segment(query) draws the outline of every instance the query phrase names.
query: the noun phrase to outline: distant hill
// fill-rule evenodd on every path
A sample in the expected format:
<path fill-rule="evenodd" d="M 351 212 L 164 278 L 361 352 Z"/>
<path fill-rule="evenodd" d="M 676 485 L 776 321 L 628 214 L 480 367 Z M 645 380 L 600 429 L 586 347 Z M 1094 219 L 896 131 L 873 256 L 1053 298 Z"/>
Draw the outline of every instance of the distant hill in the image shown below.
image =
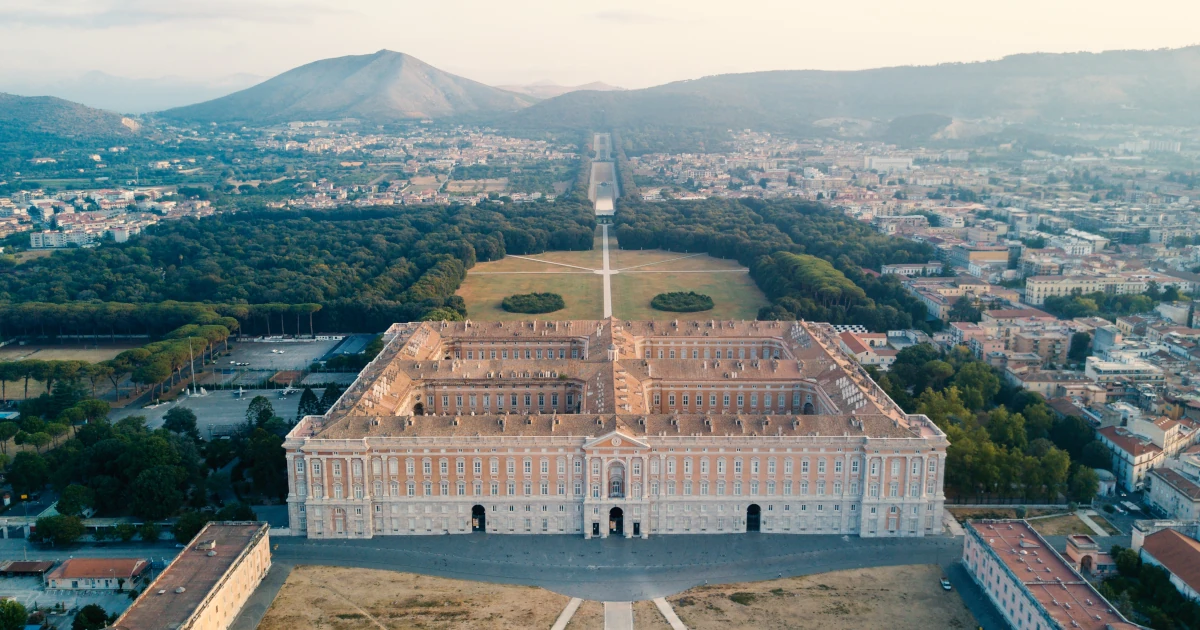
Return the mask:
<path fill-rule="evenodd" d="M 136 121 L 111 112 L 92 108 L 76 103 L 53 97 L 26 97 L 0 93 L 0 140 L 7 141 L 38 138 L 87 139 L 131 137 L 141 128 Z"/>
<path fill-rule="evenodd" d="M 1200 46 L 1170 50 L 1016 55 L 989 62 L 835 72 L 806 70 L 719 75 L 643 89 L 618 92 L 572 92 L 544 101 L 514 115 L 511 121 L 524 126 L 586 128 L 617 126 L 807 129 L 818 120 L 840 118 L 890 120 L 919 116 L 920 128 L 942 118 L 1000 118 L 1012 123 L 1062 119 L 1096 123 L 1194 124 L 1200 121 Z M 892 129 L 905 136 L 911 129 Z"/>
<path fill-rule="evenodd" d="M 383 50 L 374 54 L 341 57 L 314 62 L 291 70 L 250 88 L 207 102 L 167 110 L 160 113 L 165 118 L 209 122 L 238 122 L 266 124 L 300 120 L 329 120 L 351 118 L 381 122 L 411 119 L 448 117 L 469 114 L 493 114 L 518 110 L 532 104 L 536 99 L 492 87 L 442 71 L 406 54 Z"/>
<path fill-rule="evenodd" d="M 601 82 L 594 82 L 575 86 L 565 86 L 548 83 L 538 83 L 526 85 L 512 85 L 496 86 L 500 89 L 530 96 L 539 99 L 546 99 L 577 91 L 624 91 L 624 88 L 614 86 Z"/>
<path fill-rule="evenodd" d="M 16 94 L 54 96 L 97 108 L 126 113 L 139 114 L 196 103 L 226 95 L 262 82 L 264 77 L 241 73 L 210 80 L 201 80 L 175 76 L 169 76 L 150 79 L 140 79 L 117 76 L 97 71 L 90 71 L 78 77 L 54 80 L 7 79 L 0 82 L 0 89 Z"/>

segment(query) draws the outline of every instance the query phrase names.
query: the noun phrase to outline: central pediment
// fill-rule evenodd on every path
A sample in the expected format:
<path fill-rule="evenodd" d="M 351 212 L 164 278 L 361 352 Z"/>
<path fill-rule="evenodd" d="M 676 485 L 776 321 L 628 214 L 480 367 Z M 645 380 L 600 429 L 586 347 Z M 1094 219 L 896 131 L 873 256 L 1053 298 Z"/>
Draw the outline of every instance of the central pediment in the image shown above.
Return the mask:
<path fill-rule="evenodd" d="M 605 448 L 617 448 L 621 447 L 636 448 L 650 448 L 649 444 L 640 439 L 631 436 L 619 430 L 615 430 L 597 438 L 590 440 L 584 444 L 584 449 Z"/>

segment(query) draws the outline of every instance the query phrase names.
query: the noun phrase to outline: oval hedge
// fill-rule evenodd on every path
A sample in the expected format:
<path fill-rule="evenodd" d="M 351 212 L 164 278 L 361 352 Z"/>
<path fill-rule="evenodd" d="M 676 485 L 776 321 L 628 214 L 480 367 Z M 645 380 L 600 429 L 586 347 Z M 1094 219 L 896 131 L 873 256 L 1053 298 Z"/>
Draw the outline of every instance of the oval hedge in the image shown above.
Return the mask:
<path fill-rule="evenodd" d="M 531 293 L 529 294 L 518 294 L 509 296 L 503 299 L 501 307 L 506 311 L 515 313 L 538 314 L 554 312 L 565 308 L 565 302 L 561 295 L 554 293 Z"/>
<path fill-rule="evenodd" d="M 710 310 L 714 307 L 714 302 L 710 296 L 689 291 L 690 292 L 674 292 L 658 294 L 651 301 L 652 308 L 662 311 L 677 312 L 696 312 Z"/>

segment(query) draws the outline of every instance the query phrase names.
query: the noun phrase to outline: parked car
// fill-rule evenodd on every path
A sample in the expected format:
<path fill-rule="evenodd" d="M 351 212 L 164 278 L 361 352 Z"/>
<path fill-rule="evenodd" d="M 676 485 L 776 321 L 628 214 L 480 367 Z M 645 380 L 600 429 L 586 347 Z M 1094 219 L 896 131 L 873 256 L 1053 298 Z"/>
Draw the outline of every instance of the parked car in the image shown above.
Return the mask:
<path fill-rule="evenodd" d="M 940 581 L 941 586 L 944 591 L 951 591 L 952 589 L 951 584 L 947 578 L 943 577 Z"/>

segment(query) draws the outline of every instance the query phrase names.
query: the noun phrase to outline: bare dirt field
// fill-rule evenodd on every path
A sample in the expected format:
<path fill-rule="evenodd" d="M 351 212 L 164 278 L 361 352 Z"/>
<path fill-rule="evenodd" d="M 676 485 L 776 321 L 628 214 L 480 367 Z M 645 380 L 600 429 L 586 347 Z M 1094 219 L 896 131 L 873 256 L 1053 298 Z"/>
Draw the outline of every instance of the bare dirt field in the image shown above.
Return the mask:
<path fill-rule="evenodd" d="M 430 175 L 424 176 L 414 177 L 410 179 L 410 184 L 414 187 L 419 189 L 440 187 L 441 184 L 446 181 L 446 175 Z"/>
<path fill-rule="evenodd" d="M 657 608 L 653 601 L 639 601 L 632 604 L 634 620 L 634 627 L 638 630 L 671 630 L 671 626 L 662 615 Z"/>
<path fill-rule="evenodd" d="M 507 189 L 508 183 L 508 178 L 498 178 L 496 179 L 454 180 L 447 182 L 446 187 L 446 192 L 503 192 Z"/>
<path fill-rule="evenodd" d="M 132 342 L 122 343 L 43 345 L 19 345 L 13 344 L 0 348 L 0 361 L 16 361 L 28 359 L 45 360 L 77 360 L 91 362 L 98 362 L 112 359 L 125 350 L 141 347 L 145 343 Z"/>
<path fill-rule="evenodd" d="M 929 629 L 976 628 L 976 622 L 956 591 L 946 592 L 939 587 L 940 568 L 932 565 L 904 566 L 852 570 L 762 582 L 698 587 L 668 598 L 681 620 L 689 629 L 700 630 L 740 628 L 762 630 L 808 628 L 826 630 L 857 630 L 865 628 L 912 629 Z"/>
<path fill-rule="evenodd" d="M 1073 513 L 1044 519 L 1029 520 L 1030 525 L 1043 536 L 1078 534 L 1094 535 L 1093 530 Z"/>
<path fill-rule="evenodd" d="M 567 625 L 567 630 L 604 630 L 604 612 L 602 603 L 595 601 L 583 601 Z"/>
<path fill-rule="evenodd" d="M 550 628 L 569 600 L 566 596 L 533 587 L 512 586 L 454 580 L 404 573 L 358 569 L 311 566 L 299 566 L 293 570 L 259 626 L 259 630 L 291 630 L 299 628 L 317 628 L 344 630 L 365 628 L 450 630 L 455 629 Z M 582 628 L 603 627 L 601 610 L 599 626 L 577 626 Z"/>

